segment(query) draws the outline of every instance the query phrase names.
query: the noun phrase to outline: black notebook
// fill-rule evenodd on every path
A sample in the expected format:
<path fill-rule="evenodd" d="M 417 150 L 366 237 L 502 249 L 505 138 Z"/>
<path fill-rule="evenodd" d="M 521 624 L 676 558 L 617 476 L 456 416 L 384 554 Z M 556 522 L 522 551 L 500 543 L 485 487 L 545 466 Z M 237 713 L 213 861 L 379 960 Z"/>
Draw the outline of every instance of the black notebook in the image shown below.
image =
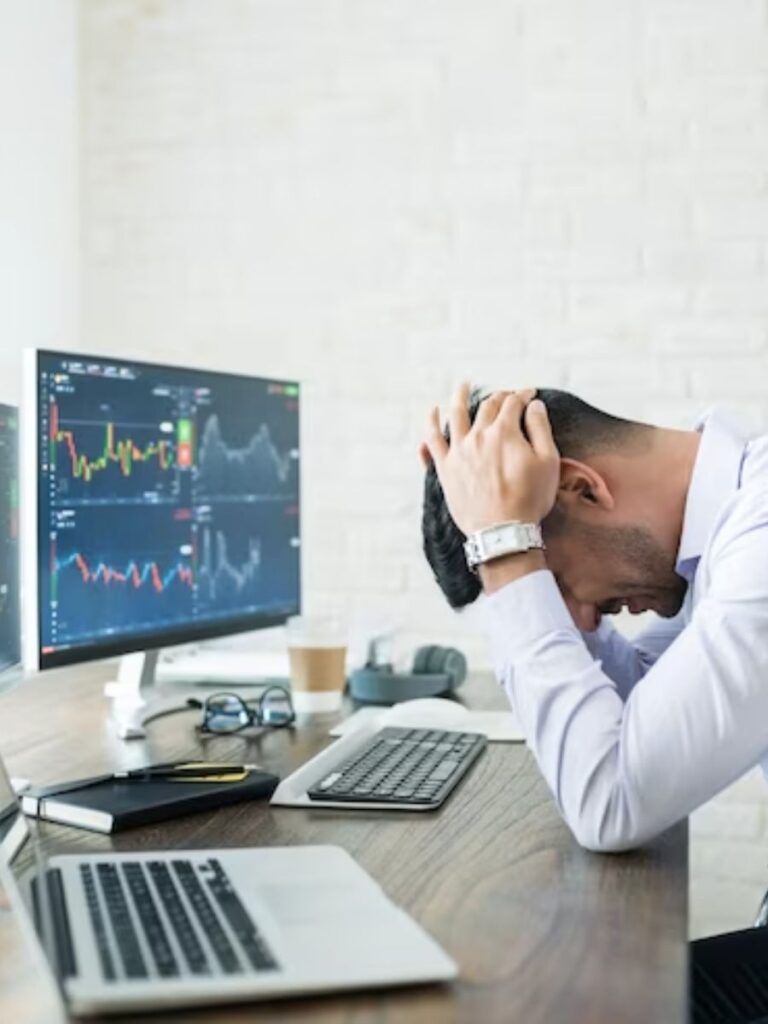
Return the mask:
<path fill-rule="evenodd" d="M 107 833 L 161 821 L 204 810 L 209 810 L 242 801 L 269 798 L 280 781 L 277 776 L 261 771 L 252 771 L 240 782 L 194 782 L 159 779 L 148 781 L 109 779 L 90 786 L 83 779 L 83 788 L 49 796 L 45 795 L 46 787 L 31 788 L 21 795 L 22 811 L 31 816 L 95 831 Z"/>

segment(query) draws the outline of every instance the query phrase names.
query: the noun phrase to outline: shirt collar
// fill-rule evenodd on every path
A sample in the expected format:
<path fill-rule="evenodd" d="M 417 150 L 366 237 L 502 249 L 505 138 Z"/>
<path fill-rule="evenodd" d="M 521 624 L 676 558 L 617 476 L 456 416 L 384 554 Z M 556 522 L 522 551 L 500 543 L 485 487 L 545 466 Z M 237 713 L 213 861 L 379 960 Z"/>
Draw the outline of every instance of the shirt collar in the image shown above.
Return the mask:
<path fill-rule="evenodd" d="M 682 576 L 690 580 L 694 574 L 718 513 L 727 497 L 739 487 L 742 462 L 747 442 L 723 416 L 715 411 L 708 411 L 694 428 L 702 434 L 686 499 L 681 537 L 677 558 L 676 571 Z"/>

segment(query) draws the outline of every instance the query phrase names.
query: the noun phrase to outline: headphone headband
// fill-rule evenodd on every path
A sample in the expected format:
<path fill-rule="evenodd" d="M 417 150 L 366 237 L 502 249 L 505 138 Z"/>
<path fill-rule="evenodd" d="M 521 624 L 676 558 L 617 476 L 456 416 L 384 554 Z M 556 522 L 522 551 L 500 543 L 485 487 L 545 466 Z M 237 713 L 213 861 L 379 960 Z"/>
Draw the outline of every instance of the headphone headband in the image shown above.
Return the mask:
<path fill-rule="evenodd" d="M 465 656 L 457 649 L 430 646 L 418 649 L 414 658 L 414 665 L 411 673 L 395 673 L 390 666 L 366 666 L 351 673 L 349 680 L 350 695 L 356 701 L 386 705 L 419 698 L 438 696 L 459 686 L 466 676 L 467 664 Z"/>

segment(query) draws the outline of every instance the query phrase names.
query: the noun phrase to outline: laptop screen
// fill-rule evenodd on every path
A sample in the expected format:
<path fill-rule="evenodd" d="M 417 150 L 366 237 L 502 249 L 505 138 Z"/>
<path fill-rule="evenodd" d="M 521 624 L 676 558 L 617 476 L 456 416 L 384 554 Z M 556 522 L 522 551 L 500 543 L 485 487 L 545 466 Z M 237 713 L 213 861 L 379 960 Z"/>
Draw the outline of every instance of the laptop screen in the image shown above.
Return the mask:
<path fill-rule="evenodd" d="M 28 825 L 11 784 L 1 757 L 0 758 L 0 856 L 7 867 L 10 865 L 30 834 Z"/>
<path fill-rule="evenodd" d="M 13 914 L 35 953 L 38 966 L 36 978 L 55 995 L 57 991 L 55 946 L 52 940 L 53 932 L 51 909 L 47 885 L 36 886 L 37 898 L 33 899 L 32 886 L 36 878 L 43 878 L 44 864 L 39 843 L 22 811 L 19 801 L 11 785 L 5 765 L 0 756 L 0 910 Z M 26 843 L 23 857 L 19 855 Z"/>

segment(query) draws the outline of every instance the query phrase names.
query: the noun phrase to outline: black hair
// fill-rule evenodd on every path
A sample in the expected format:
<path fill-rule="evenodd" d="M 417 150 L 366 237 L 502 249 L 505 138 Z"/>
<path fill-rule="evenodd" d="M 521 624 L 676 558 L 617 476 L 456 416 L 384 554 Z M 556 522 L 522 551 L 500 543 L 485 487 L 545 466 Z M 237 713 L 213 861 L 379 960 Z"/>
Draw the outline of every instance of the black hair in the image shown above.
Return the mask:
<path fill-rule="evenodd" d="M 480 579 L 467 568 L 463 546 L 466 537 L 451 517 L 434 467 L 431 463 L 426 472 L 422 518 L 423 549 L 438 584 L 452 607 L 458 609 L 472 603 L 481 593 Z M 546 406 L 555 441 L 561 456 L 583 460 L 586 456 L 619 448 L 647 429 L 646 425 L 614 416 L 595 408 L 573 394 L 555 389 L 538 389 L 537 396 Z M 480 404 L 487 393 L 476 388 L 470 396 L 469 415 L 473 422 Z M 451 440 L 447 426 L 444 432 L 446 439 Z"/>

